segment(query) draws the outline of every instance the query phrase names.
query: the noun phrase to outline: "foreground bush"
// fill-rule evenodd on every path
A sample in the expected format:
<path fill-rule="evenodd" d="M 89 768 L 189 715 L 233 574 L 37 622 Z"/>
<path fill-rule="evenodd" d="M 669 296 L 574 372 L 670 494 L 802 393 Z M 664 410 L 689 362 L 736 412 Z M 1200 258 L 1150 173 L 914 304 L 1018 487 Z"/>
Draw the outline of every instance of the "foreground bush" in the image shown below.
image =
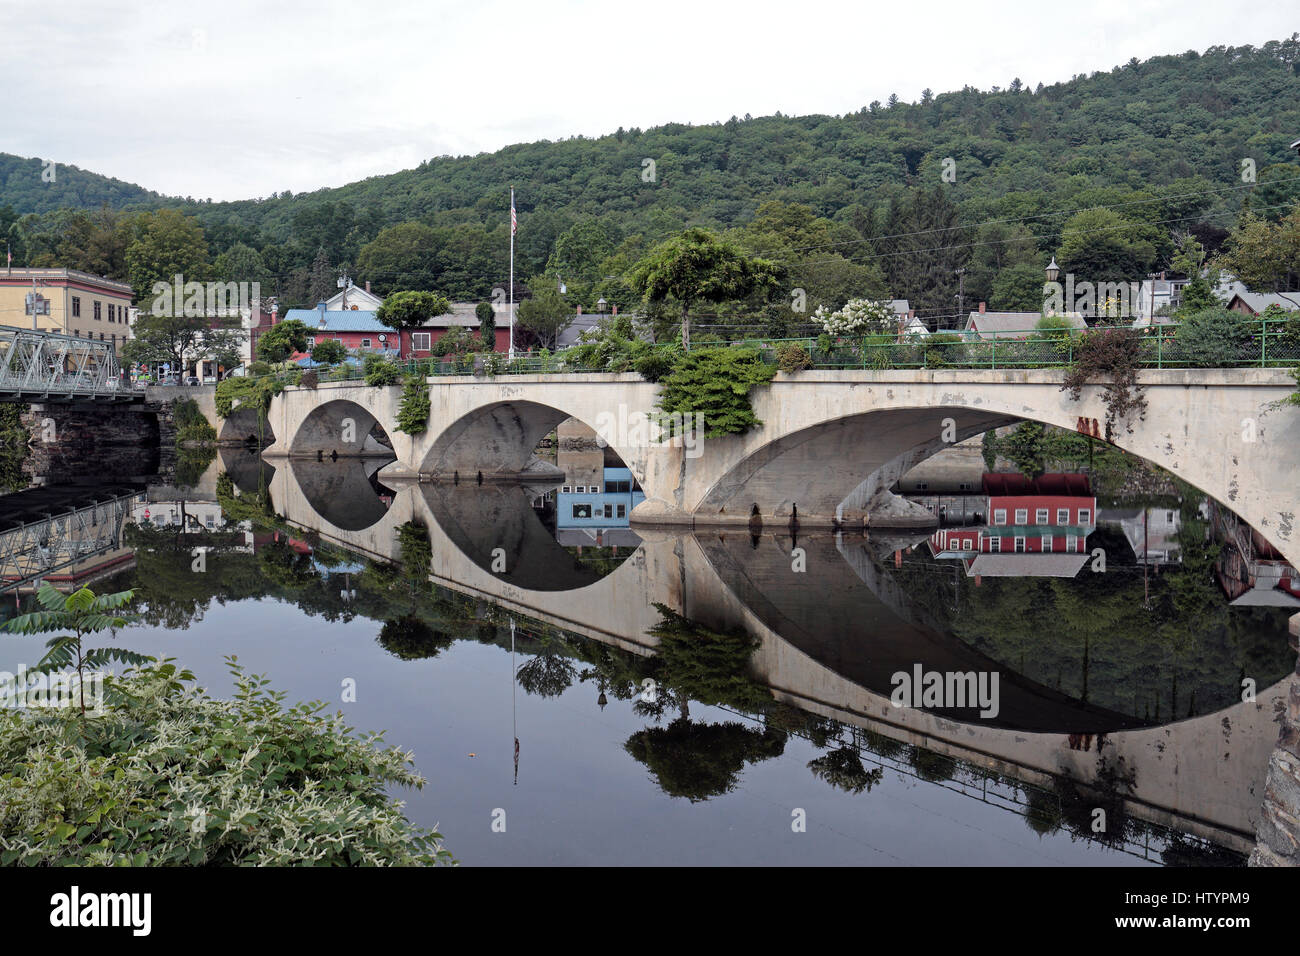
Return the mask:
<path fill-rule="evenodd" d="M 454 862 L 437 833 L 416 828 L 403 816 L 401 803 L 385 795 L 385 784 L 423 787 L 424 779 L 409 768 L 411 756 L 394 748 L 379 749 L 380 735 L 355 736 L 339 715 L 325 716 L 322 702 L 282 708 L 284 694 L 266 689 L 267 680 L 247 675 L 229 658 L 239 691 L 231 702 L 214 699 L 192 684 L 193 676 L 163 661 L 110 680 L 114 687 L 100 715 L 83 717 L 76 708 L 0 709 L 0 863 L 6 865 L 429 865 Z"/>

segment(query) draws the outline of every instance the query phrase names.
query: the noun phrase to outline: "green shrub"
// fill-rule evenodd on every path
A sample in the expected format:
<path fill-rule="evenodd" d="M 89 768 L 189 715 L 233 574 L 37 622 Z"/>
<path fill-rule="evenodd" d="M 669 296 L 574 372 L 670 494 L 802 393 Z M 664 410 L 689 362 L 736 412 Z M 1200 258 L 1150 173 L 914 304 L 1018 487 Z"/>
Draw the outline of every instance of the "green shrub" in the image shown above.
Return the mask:
<path fill-rule="evenodd" d="M 1177 328 L 1172 343 L 1163 347 L 1163 360 L 1196 367 L 1230 367 L 1259 357 L 1258 345 L 1252 346 L 1252 339 L 1259 326 L 1257 322 L 1244 318 L 1241 314 L 1221 307 L 1200 311 L 1185 318 Z"/>
<path fill-rule="evenodd" d="M 258 360 L 250 363 L 247 370 L 249 375 L 256 376 L 271 374 L 272 366 L 267 362 Z"/>
<path fill-rule="evenodd" d="M 961 364 L 965 359 L 964 339 L 955 333 L 935 333 L 923 338 L 920 344 L 922 351 L 924 365 L 928 367 L 940 367 Z"/>
<path fill-rule="evenodd" d="M 812 367 L 813 363 L 810 355 L 800 344 L 788 343 L 777 348 L 776 355 L 778 368 L 785 373 L 792 373 Z"/>
<path fill-rule="evenodd" d="M 325 716 L 323 702 L 282 707 L 285 694 L 268 689 L 266 679 L 246 674 L 228 657 L 237 688 L 233 701 L 215 700 L 193 685 L 193 675 L 164 660 L 112 679 L 120 693 L 109 698 L 102 714 L 82 719 L 74 708 L 0 708 L 0 863 L 7 865 L 309 865 L 322 866 L 454 864 L 439 834 L 413 826 L 385 790 L 390 783 L 421 788 L 426 781 L 411 769 L 411 754 L 380 745 L 382 734 L 356 735 L 339 714 Z"/>
<path fill-rule="evenodd" d="M 335 339 L 324 339 L 315 345 L 310 354 L 313 361 L 325 365 L 335 365 L 345 360 L 347 356 L 347 351 L 343 343 Z"/>
<path fill-rule="evenodd" d="M 400 431 L 412 435 L 423 433 L 427 427 L 430 411 L 430 403 L 427 383 L 423 377 L 413 376 L 406 379 L 397 417 L 397 426 Z"/>
<path fill-rule="evenodd" d="M 679 349 L 671 345 L 647 346 L 638 352 L 633 359 L 632 367 L 645 381 L 658 382 L 671 373 L 682 354 Z"/>
<path fill-rule="evenodd" d="M 177 430 L 176 445 L 208 444 L 217 441 L 217 431 L 206 419 L 195 400 L 191 399 L 174 401 L 173 414 Z"/>
<path fill-rule="evenodd" d="M 1090 330 L 1081 335 L 1074 353 L 1076 359 L 1065 375 L 1061 390 L 1070 392 L 1072 401 L 1078 401 L 1083 387 L 1089 384 L 1105 385 L 1104 399 L 1107 407 L 1105 434 L 1108 441 L 1112 439 L 1116 425 L 1123 422 L 1128 432 L 1132 431 L 1134 414 L 1140 420 L 1144 419 L 1147 405 L 1143 387 L 1137 379 L 1144 351 L 1144 336 L 1138 330 L 1126 327 L 1103 327 Z"/>
<path fill-rule="evenodd" d="M 258 410 L 261 416 L 265 417 L 274 396 L 281 393 L 286 385 L 278 379 L 266 377 L 261 378 L 238 377 L 225 379 L 217 385 L 215 392 L 215 402 L 218 415 L 223 419 L 229 417 L 236 403 Z"/>
<path fill-rule="evenodd" d="M 372 354 L 365 357 L 363 368 L 365 383 L 370 386 L 388 386 L 401 383 L 403 375 L 397 365 L 386 359 Z"/>
<path fill-rule="evenodd" d="M 704 415 L 705 437 L 745 433 L 749 428 L 762 426 L 762 422 L 755 416 L 748 395 L 754 386 L 770 382 L 776 373 L 775 367 L 763 363 L 757 350 L 725 347 L 700 348 L 684 354 L 671 373 L 662 380 L 663 389 L 659 401 L 668 435 L 678 434 L 698 412 Z"/>

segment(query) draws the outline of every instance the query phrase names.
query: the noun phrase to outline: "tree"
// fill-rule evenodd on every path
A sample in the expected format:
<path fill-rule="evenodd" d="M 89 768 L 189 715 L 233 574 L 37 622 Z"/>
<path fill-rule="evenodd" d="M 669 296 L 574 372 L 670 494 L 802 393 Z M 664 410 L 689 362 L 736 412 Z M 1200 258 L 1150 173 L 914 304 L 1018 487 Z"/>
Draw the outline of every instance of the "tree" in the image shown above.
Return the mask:
<path fill-rule="evenodd" d="M 265 362 L 278 363 L 287 360 L 292 353 L 306 351 L 309 332 L 305 324 L 296 319 L 281 322 L 273 326 L 260 336 L 257 343 L 257 357 Z"/>
<path fill-rule="evenodd" d="M 476 307 L 475 312 L 480 324 L 480 336 L 483 342 L 494 347 L 495 339 L 495 310 L 490 302 L 480 302 Z"/>
<path fill-rule="evenodd" d="M 311 351 L 311 357 L 314 362 L 327 365 L 336 365 L 344 361 L 347 356 L 347 350 L 341 341 L 334 339 L 325 339 L 318 342 Z"/>
<path fill-rule="evenodd" d="M 1283 292 L 1295 289 L 1300 283 L 1300 209 L 1296 209 L 1276 224 L 1248 216 L 1228 238 L 1225 250 L 1217 262 L 1253 290 Z"/>
<path fill-rule="evenodd" d="M 123 356 L 128 362 L 148 364 L 166 362 L 176 372 L 185 369 L 190 361 L 213 359 L 228 368 L 238 363 L 239 345 L 243 333 L 233 325 L 235 320 L 223 320 L 215 327 L 211 326 L 214 320 L 199 316 L 142 314 L 133 325 L 131 340 L 123 347 Z"/>
<path fill-rule="evenodd" d="M 1002 269 L 993 280 L 990 299 L 990 306 L 996 310 L 1041 312 L 1044 305 L 1044 272 L 1039 266 L 1021 263 Z"/>
<path fill-rule="evenodd" d="M 137 225 L 137 237 L 127 248 L 125 256 L 128 278 L 137 300 L 144 300 L 150 297 L 154 283 L 159 281 L 171 284 L 175 275 L 181 274 L 185 281 L 204 281 L 208 271 L 208 250 L 203 231 L 197 218 L 184 215 L 175 209 L 162 209 L 152 213 L 141 213 Z"/>
<path fill-rule="evenodd" d="M 1073 273 L 1077 281 L 1106 282 L 1124 282 L 1145 275 L 1154 267 L 1158 252 L 1154 227 L 1127 219 L 1111 209 L 1096 208 L 1083 210 L 1071 216 L 1063 228 L 1063 240 L 1056 254 L 1062 274 Z"/>
<path fill-rule="evenodd" d="M 440 270 L 436 267 L 442 247 L 438 231 L 422 223 L 407 222 L 384 229 L 375 238 L 360 249 L 357 260 L 358 275 L 372 279 L 373 289 L 382 296 L 401 289 L 431 290 L 439 286 Z"/>
<path fill-rule="evenodd" d="M 554 348 L 559 336 L 573 321 L 572 309 L 553 285 L 547 279 L 539 279 L 529 284 L 532 296 L 520 303 L 517 310 L 517 324 L 537 337 L 543 347 Z"/>
<path fill-rule="evenodd" d="M 689 314 L 692 305 L 700 301 L 719 303 L 745 298 L 757 291 L 766 291 L 776 283 L 779 274 L 775 264 L 768 260 L 748 257 L 731 244 L 705 229 L 696 226 L 656 246 L 632 271 L 629 280 L 634 290 L 656 304 L 672 297 L 680 306 L 683 349 L 689 350 Z"/>
<path fill-rule="evenodd" d="M 5 623 L 4 630 L 20 634 L 40 634 L 61 631 L 73 632 L 48 640 L 46 653 L 36 667 L 28 670 L 28 674 L 47 674 L 72 665 L 77 671 L 81 714 L 85 717 L 85 668 L 102 668 L 114 662 L 138 665 L 149 662 L 149 657 L 120 648 L 83 649 L 82 641 L 85 636 L 104 630 L 114 631 L 127 625 L 127 619 L 115 613 L 133 600 L 134 591 L 130 590 L 97 596 L 90 589 L 84 587 L 66 596 L 47 583 L 42 583 L 37 592 L 37 600 L 42 610 L 18 616 Z"/>
<path fill-rule="evenodd" d="M 213 268 L 216 278 L 221 281 L 259 283 L 264 295 L 269 295 L 271 291 L 271 276 L 260 253 L 250 246 L 240 242 L 233 245 L 216 257 Z"/>
<path fill-rule="evenodd" d="M 422 327 L 431 318 L 451 312 L 450 304 L 445 297 L 430 292 L 420 291 L 403 291 L 393 293 L 386 298 L 376 313 L 376 319 L 391 328 L 397 329 Z"/>
<path fill-rule="evenodd" d="M 328 300 L 337 291 L 337 279 L 326 248 L 322 247 L 318 251 L 311 265 L 308 282 L 308 291 L 309 301 L 314 305 Z"/>

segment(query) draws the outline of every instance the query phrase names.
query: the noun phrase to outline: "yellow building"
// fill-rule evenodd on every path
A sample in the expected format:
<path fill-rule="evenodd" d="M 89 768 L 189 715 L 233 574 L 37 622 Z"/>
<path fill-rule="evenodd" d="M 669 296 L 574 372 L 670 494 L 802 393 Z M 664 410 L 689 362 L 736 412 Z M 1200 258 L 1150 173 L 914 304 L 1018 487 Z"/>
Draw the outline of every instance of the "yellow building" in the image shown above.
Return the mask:
<path fill-rule="evenodd" d="M 119 352 L 130 336 L 129 313 L 132 301 L 132 290 L 128 284 L 73 270 L 54 268 L 0 268 L 0 326 L 54 332 L 109 343 Z M 33 290 L 38 298 L 38 314 L 33 317 L 27 305 Z"/>

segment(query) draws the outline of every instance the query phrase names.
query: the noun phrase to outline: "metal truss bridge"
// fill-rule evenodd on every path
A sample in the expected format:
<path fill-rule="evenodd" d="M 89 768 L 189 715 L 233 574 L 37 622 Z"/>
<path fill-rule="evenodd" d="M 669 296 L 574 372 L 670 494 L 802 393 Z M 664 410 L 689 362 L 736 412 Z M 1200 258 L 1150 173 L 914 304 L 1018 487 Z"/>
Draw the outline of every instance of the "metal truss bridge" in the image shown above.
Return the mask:
<path fill-rule="evenodd" d="M 132 401 L 140 397 L 121 377 L 113 344 L 72 336 L 0 326 L 0 401 L 43 402 L 76 401 Z"/>
<path fill-rule="evenodd" d="M 123 530 L 133 501 L 141 490 L 124 485 L 99 488 L 69 487 L 33 488 L 0 498 L 0 593 L 10 592 L 83 561 L 121 547 Z"/>

